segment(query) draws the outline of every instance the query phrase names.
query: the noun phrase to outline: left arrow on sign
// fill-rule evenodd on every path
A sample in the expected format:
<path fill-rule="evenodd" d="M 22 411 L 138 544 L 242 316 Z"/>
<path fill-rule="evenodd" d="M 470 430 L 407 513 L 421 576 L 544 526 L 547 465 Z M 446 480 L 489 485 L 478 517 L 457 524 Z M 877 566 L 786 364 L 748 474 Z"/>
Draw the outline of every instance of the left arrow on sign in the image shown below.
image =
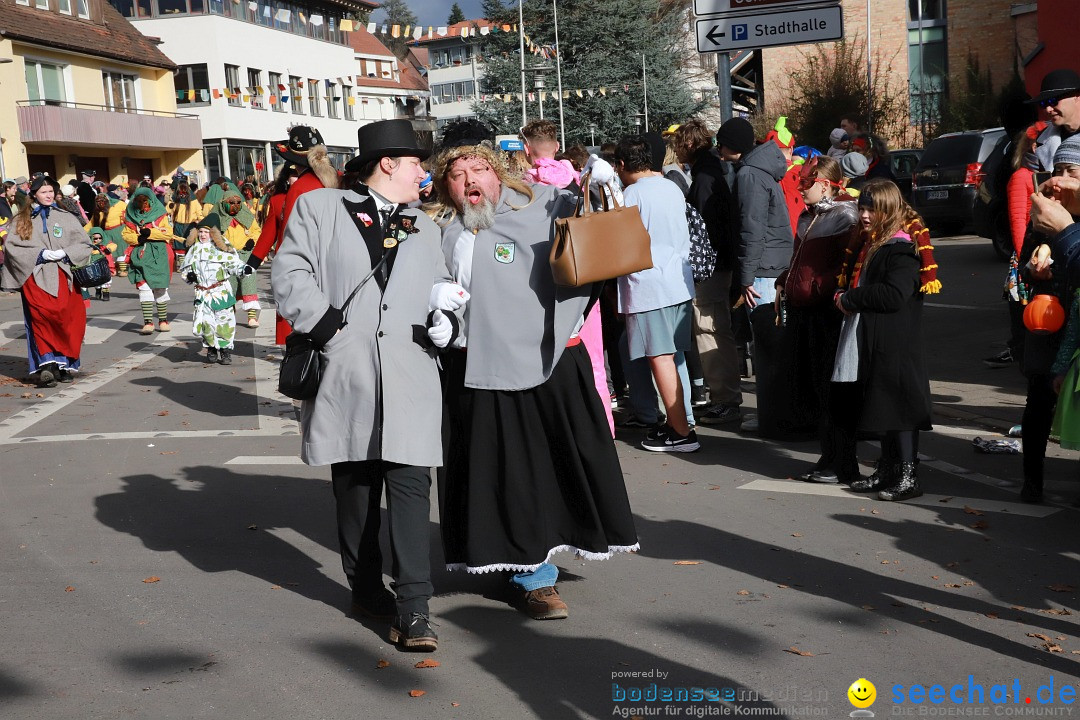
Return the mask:
<path fill-rule="evenodd" d="M 705 36 L 713 45 L 720 45 L 719 38 L 724 38 L 726 34 L 719 31 L 721 26 L 715 24 Z"/>

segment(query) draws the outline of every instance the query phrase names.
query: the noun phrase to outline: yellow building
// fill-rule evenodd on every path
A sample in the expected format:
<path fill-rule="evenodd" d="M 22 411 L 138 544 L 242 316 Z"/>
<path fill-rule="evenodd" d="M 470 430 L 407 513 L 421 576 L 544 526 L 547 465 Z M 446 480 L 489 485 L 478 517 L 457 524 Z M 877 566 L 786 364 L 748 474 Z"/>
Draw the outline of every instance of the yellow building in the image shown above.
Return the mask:
<path fill-rule="evenodd" d="M 173 62 L 159 50 L 155 41 L 142 35 L 105 0 L 0 0 L 0 176 L 6 179 L 44 171 L 64 182 L 87 170 L 96 171 L 98 180 L 120 184 L 149 175 L 155 180 L 172 175 L 177 168 L 203 173 L 201 128 L 197 117 L 177 112 Z"/>

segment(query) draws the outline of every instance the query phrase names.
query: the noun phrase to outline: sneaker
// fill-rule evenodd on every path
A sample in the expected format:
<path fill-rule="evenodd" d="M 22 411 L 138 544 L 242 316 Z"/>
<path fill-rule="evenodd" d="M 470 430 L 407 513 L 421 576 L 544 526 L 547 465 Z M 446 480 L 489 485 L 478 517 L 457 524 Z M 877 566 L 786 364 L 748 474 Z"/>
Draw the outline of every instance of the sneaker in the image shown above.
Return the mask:
<path fill-rule="evenodd" d="M 691 403 L 692 407 L 703 407 L 708 404 L 706 387 L 703 385 L 692 385 L 691 392 Z"/>
<path fill-rule="evenodd" d="M 226 349 L 221 349 L 219 352 L 220 356 L 219 363 L 223 365 L 232 365 L 232 359 L 231 352 Z"/>
<path fill-rule="evenodd" d="M 680 452 L 685 453 L 694 452 L 700 449 L 700 444 L 697 439 L 696 433 L 692 428 L 685 437 L 677 434 L 673 429 L 665 425 L 651 432 L 641 444 L 642 448 L 654 452 Z"/>
<path fill-rule="evenodd" d="M 207 349 L 207 362 L 212 363 L 217 363 L 219 360 L 219 353 L 217 348 L 212 347 Z"/>
<path fill-rule="evenodd" d="M 139 333 L 141 335 L 151 335 L 154 331 L 154 327 L 153 323 L 145 323 Z"/>
<path fill-rule="evenodd" d="M 59 369 L 58 382 L 68 384 L 74 382 L 74 376 L 71 372 L 66 369 Z"/>
<path fill-rule="evenodd" d="M 757 416 L 751 416 L 744 420 L 740 425 L 740 430 L 744 432 L 759 432 L 759 422 Z"/>
<path fill-rule="evenodd" d="M 396 601 L 396 596 L 384 587 L 380 587 L 377 591 L 360 594 L 355 592 L 352 597 L 351 612 L 352 617 L 364 617 L 375 620 L 389 622 L 394 620 L 397 616 Z"/>
<path fill-rule="evenodd" d="M 1006 349 L 1000 354 L 987 358 L 983 359 L 983 363 L 990 368 L 1002 368 L 1007 367 L 1014 363 L 1015 359 L 1010 349 Z"/>
<path fill-rule="evenodd" d="M 725 424 L 740 420 L 742 416 L 740 407 L 735 405 L 725 405 L 719 404 L 713 406 L 699 416 L 698 421 L 707 425 L 714 425 Z"/>
<path fill-rule="evenodd" d="M 420 651 L 432 652 L 437 649 L 438 641 L 437 634 L 432 630 L 428 615 L 417 612 L 404 616 L 399 615 L 394 618 L 389 633 L 389 642 L 399 644 L 406 649 Z"/>
<path fill-rule="evenodd" d="M 171 328 L 170 324 L 165 320 L 161 320 L 158 325 L 158 332 L 170 332 Z"/>
<path fill-rule="evenodd" d="M 537 620 L 564 619 L 568 617 L 568 607 L 560 597 L 554 586 L 548 586 L 525 592 L 523 598 L 524 609 L 530 617 Z"/>
<path fill-rule="evenodd" d="M 619 407 L 618 397 L 617 393 L 610 393 L 610 407 L 614 409 Z"/>

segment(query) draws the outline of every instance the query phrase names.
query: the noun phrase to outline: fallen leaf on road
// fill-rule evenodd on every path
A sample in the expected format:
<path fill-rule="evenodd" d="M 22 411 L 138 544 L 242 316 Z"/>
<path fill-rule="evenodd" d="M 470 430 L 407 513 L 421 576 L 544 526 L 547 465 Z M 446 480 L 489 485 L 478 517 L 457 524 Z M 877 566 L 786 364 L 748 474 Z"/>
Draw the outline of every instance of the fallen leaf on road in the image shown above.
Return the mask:
<path fill-rule="evenodd" d="M 168 410 L 163 410 L 159 412 L 156 414 L 159 416 L 166 416 L 170 415 Z"/>
<path fill-rule="evenodd" d="M 170 455 L 177 454 L 178 451 L 162 451 L 158 453 L 161 455 Z"/>
<path fill-rule="evenodd" d="M 964 587 L 965 586 L 974 586 L 975 584 L 973 581 L 967 580 L 963 582 Z"/>
<path fill-rule="evenodd" d="M 963 587 L 959 584 L 955 583 L 948 583 L 944 585 L 944 587 L 951 588 L 959 588 Z"/>
<path fill-rule="evenodd" d="M 460 705 L 460 703 L 456 702 L 452 702 L 451 705 L 453 707 L 459 707 Z"/>
<path fill-rule="evenodd" d="M 999 617 L 997 613 L 989 612 L 984 613 L 985 616 L 991 619 L 998 619 Z"/>
<path fill-rule="evenodd" d="M 279 590 L 283 588 L 279 585 L 272 585 L 271 588 L 271 590 Z"/>
<path fill-rule="evenodd" d="M 1062 653 L 1064 652 L 1060 645 L 1053 643 L 1047 643 L 1043 646 L 1048 652 L 1053 653 Z"/>
<path fill-rule="evenodd" d="M 376 665 L 376 669 L 382 669 L 390 666 L 391 663 L 384 659 L 379 659 Z"/>
<path fill-rule="evenodd" d="M 873 605 L 866 604 L 861 606 L 863 610 L 872 611 L 876 609 Z"/>
<path fill-rule="evenodd" d="M 792 533 L 792 537 L 803 537 L 803 534 L 801 533 Z"/>
<path fill-rule="evenodd" d="M 751 593 L 747 590 L 739 590 L 738 592 L 737 590 L 737 595 L 744 596 L 749 596 Z"/>
<path fill-rule="evenodd" d="M 20 396 L 24 399 L 28 399 L 32 398 L 32 394 L 30 393 L 24 393 Z"/>
<path fill-rule="evenodd" d="M 141 582 L 149 584 L 158 582 L 162 579 L 156 576 L 151 576 L 146 578 Z"/>
<path fill-rule="evenodd" d="M 246 527 L 249 530 L 257 530 L 258 528 L 259 527 L 255 524 L 252 524 Z"/>
<path fill-rule="evenodd" d="M 937 575 L 934 575 L 930 577 L 936 580 L 941 578 Z"/>
<path fill-rule="evenodd" d="M 1013 605 L 1009 608 L 1016 610 L 1026 610 L 1025 606 Z"/>
<path fill-rule="evenodd" d="M 414 698 L 422 696 L 426 694 L 426 691 L 413 689 L 409 691 L 409 696 Z"/>
<path fill-rule="evenodd" d="M 1071 612 L 1063 608 L 1059 609 L 1051 608 L 1049 609 L 1040 609 L 1038 612 L 1055 615 L 1067 616 L 1072 614 Z"/>
<path fill-rule="evenodd" d="M 784 584 L 778 584 L 777 587 L 783 589 L 788 589 L 789 587 L 788 585 Z"/>
<path fill-rule="evenodd" d="M 40 393 L 36 393 L 35 397 L 40 398 L 44 398 L 44 394 Z"/>
<path fill-rule="evenodd" d="M 431 668 L 439 667 L 441 662 L 431 659 L 425 659 L 415 664 L 414 667 L 418 669 Z"/>
<path fill-rule="evenodd" d="M 963 513 L 978 516 L 982 516 L 985 514 L 980 511 L 965 505 L 963 508 Z"/>
<path fill-rule="evenodd" d="M 1045 634 L 1037 633 L 1027 633 L 1025 636 L 1035 638 L 1041 640 L 1045 642 L 1051 642 L 1051 638 Z"/>
<path fill-rule="evenodd" d="M 722 486 L 713 486 L 707 489 L 711 490 L 718 490 L 722 489 Z"/>
<path fill-rule="evenodd" d="M 872 509 L 874 510 L 871 510 L 871 514 L 873 514 L 877 515 L 881 514 L 881 511 L 876 509 Z"/>
<path fill-rule="evenodd" d="M 801 650 L 795 646 L 791 646 L 783 651 L 805 657 L 817 657 L 813 653 Z"/>
<path fill-rule="evenodd" d="M 890 564 L 890 561 L 886 560 L 882 560 L 881 563 L 881 564 L 886 565 Z"/>
<path fill-rule="evenodd" d="M 989 526 L 987 522 L 980 520 L 970 525 L 971 528 L 976 529 L 987 529 Z"/>
<path fill-rule="evenodd" d="M 1072 592 L 1076 590 L 1075 586 L 1067 584 L 1062 584 L 1058 583 L 1056 584 L 1048 585 L 1047 588 L 1055 592 Z"/>
<path fill-rule="evenodd" d="M 73 586 L 68 586 L 65 588 L 65 592 L 71 592 L 75 591 L 75 587 Z"/>
<path fill-rule="evenodd" d="M 954 499 L 954 496 L 949 496 L 951 497 L 946 497 L 939 500 L 940 503 L 947 503 Z"/>
<path fill-rule="evenodd" d="M 698 565 L 702 564 L 701 561 L 681 560 L 673 563 L 675 565 Z"/>

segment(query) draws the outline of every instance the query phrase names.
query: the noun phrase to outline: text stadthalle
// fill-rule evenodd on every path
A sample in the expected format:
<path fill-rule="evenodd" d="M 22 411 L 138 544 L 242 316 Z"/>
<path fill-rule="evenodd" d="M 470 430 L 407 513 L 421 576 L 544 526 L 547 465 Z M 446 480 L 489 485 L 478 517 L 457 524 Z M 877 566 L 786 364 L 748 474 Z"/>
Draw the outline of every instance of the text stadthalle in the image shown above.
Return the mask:
<path fill-rule="evenodd" d="M 827 30 L 827 21 L 817 18 L 813 18 L 806 21 L 786 21 L 776 24 L 759 23 L 754 26 L 754 33 L 755 37 L 771 36 Z"/>

